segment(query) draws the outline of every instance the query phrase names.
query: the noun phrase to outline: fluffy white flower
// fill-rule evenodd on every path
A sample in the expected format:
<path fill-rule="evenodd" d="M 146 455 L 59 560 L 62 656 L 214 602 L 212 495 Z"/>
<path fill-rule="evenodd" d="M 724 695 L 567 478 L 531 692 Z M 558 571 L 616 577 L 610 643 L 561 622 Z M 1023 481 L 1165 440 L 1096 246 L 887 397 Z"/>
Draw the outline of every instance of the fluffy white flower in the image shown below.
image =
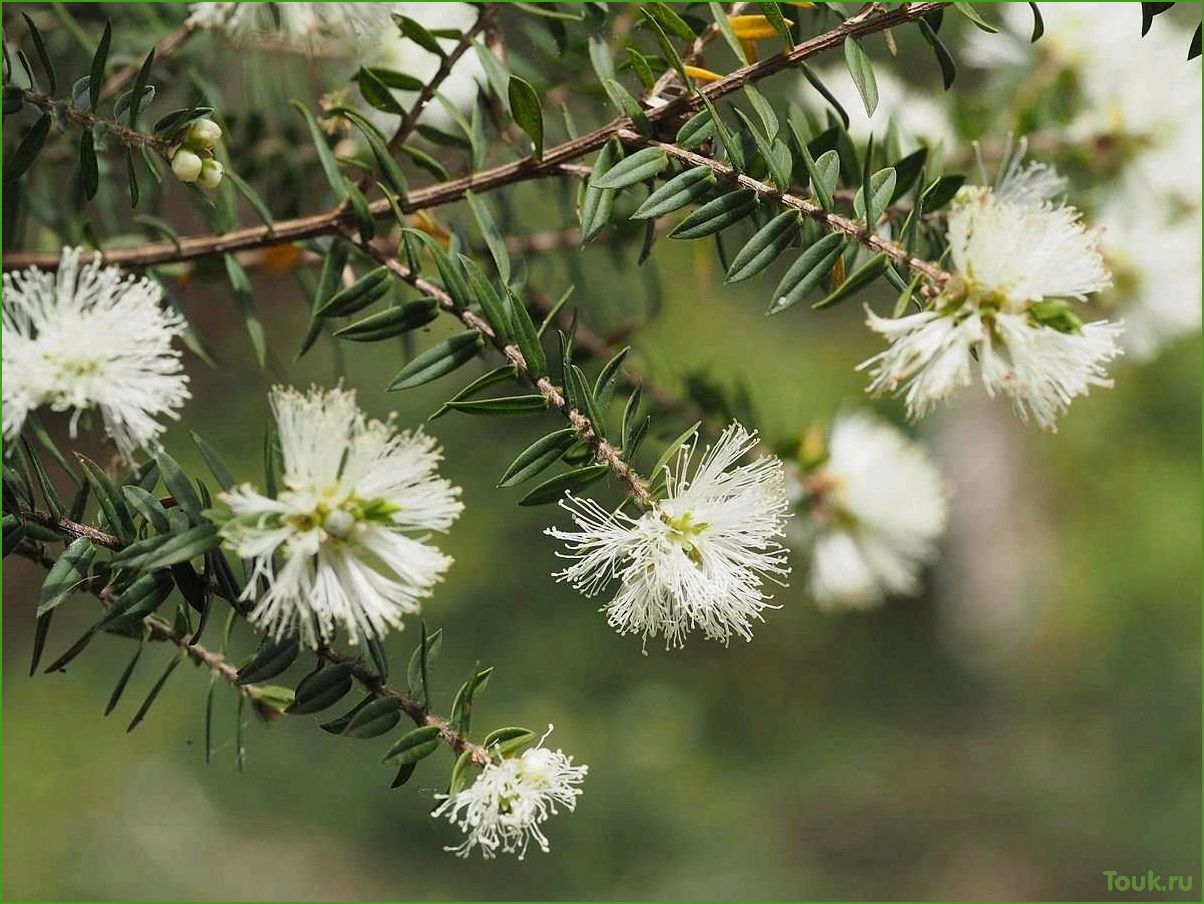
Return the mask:
<path fill-rule="evenodd" d="M 410 40 L 402 37 L 398 29 L 392 28 L 384 33 L 365 61 L 365 65 L 397 71 L 426 82 L 436 74 L 442 62 L 441 58 L 425 50 Z M 432 31 L 448 30 L 464 33 L 475 23 L 478 13 L 471 4 L 406 2 L 392 4 L 393 11 L 413 19 Z M 438 89 L 441 96 L 454 107 L 462 111 L 471 109 L 481 84 L 485 81 L 484 71 L 476 52 L 470 48 L 457 61 Z M 428 103 L 420 118 L 421 122 L 446 130 L 454 126 L 453 118 L 437 98 Z M 399 120 L 397 116 L 387 114 L 365 105 L 365 112 L 386 135 L 392 134 Z M 393 90 L 393 94 L 403 108 L 408 109 L 417 97 L 415 92 Z M 446 50 L 451 50 L 457 43 L 455 39 L 441 38 L 438 43 Z"/>
<path fill-rule="evenodd" d="M 200 2 L 191 4 L 190 21 L 197 27 L 224 31 L 235 43 L 250 42 L 276 44 L 286 49 L 305 52 L 362 51 L 374 46 L 389 30 L 396 30 L 390 18 L 390 7 L 388 3 L 300 2 Z"/>
<path fill-rule="evenodd" d="M 572 766 L 572 757 L 542 747 L 546 734 L 537 746 L 526 750 L 520 755 L 492 762 L 485 767 L 472 785 L 452 795 L 436 795 L 441 802 L 431 815 L 435 817 L 445 816 L 467 836 L 461 844 L 444 848 L 466 858 L 478 846 L 486 859 L 491 859 L 499 852 L 516 854 L 522 860 L 532 839 L 545 854 L 549 851 L 549 843 L 541 825 L 562 806 L 571 811 L 582 791 L 578 786 L 584 781 L 589 766 Z"/>
<path fill-rule="evenodd" d="M 577 561 L 555 576 L 592 597 L 616 578 L 620 586 L 616 595 L 604 608 L 610 625 L 623 634 L 634 633 L 644 638 L 664 636 L 666 648 L 681 646 L 689 630 L 701 630 L 706 638 L 728 643 L 734 634 L 751 640 L 751 624 L 769 605 L 762 581 L 787 576 L 786 551 L 779 542 L 789 506 L 782 464 L 775 456 L 763 456 L 741 466 L 736 463 L 757 445 L 756 435 L 734 422 L 706 449 L 697 468 L 690 471 L 697 440 L 681 447 L 675 468 L 666 468 L 666 494 L 652 509 L 634 518 L 620 510 L 610 511 L 592 500 L 568 495 L 561 505 L 574 517 L 578 531 L 547 529 L 546 533 L 565 542 L 568 552 L 560 555 Z"/>
<path fill-rule="evenodd" d="M 988 394 L 1005 393 L 1023 418 L 1031 416 L 1045 429 L 1055 430 L 1056 420 L 1076 396 L 1086 395 L 1091 386 L 1109 386 L 1105 365 L 1119 354 L 1119 326 L 1104 321 L 1081 325 L 1062 299 L 1081 299 L 1107 288 L 1111 282 L 1098 247 L 1098 237 L 1084 228 L 1075 209 L 1049 200 L 1061 184 L 1047 167 L 1033 166 L 1012 173 L 997 190 L 975 187 L 961 190 L 949 214 L 948 237 L 955 274 L 931 310 L 892 320 L 869 314 L 868 325 L 892 344 L 860 366 L 871 370 L 871 393 L 905 392 L 909 413 L 915 418 L 972 381 L 976 365 Z"/>
<path fill-rule="evenodd" d="M 272 499 L 243 484 L 218 497 L 231 511 L 221 527 L 222 537 L 237 556 L 254 561 L 254 570 L 242 598 L 256 601 L 250 620 L 277 637 L 297 631 L 311 647 L 330 640 L 340 626 L 354 645 L 363 637 L 383 637 L 391 627 L 401 629 L 403 615 L 415 613 L 453 561 L 409 531 L 446 531 L 460 514 L 459 489 L 435 473 L 442 456 L 435 440 L 419 432 L 396 432 L 392 424 L 369 419 L 358 409 L 353 391 L 311 389 L 307 394 L 277 386 L 271 397 L 283 459 L 282 490 Z"/>
<path fill-rule="evenodd" d="M 894 122 L 904 140 L 905 150 L 915 149 L 915 139 L 931 145 L 941 144 L 947 151 L 956 146 L 958 138 L 947 106 L 929 92 L 915 91 L 883 66 L 876 73 L 879 100 L 872 117 L 866 115 L 865 108 L 847 68 L 831 67 L 816 72 L 850 117 L 849 132 L 856 141 L 865 142 L 873 132 L 880 141 L 885 136 L 888 122 Z M 822 116 L 830 107 L 825 99 L 809 85 L 802 86 L 804 101 L 809 108 Z"/>
<path fill-rule="evenodd" d="M 1100 299 L 1103 305 L 1123 318 L 1125 323 L 1124 346 L 1126 352 L 1142 360 L 1149 360 L 1167 343 L 1179 337 L 1199 333 L 1201 325 L 1201 237 L 1199 213 L 1174 216 L 1146 192 L 1136 191 L 1114 199 L 1099 215 L 1102 231 L 1102 252 L 1115 276 L 1114 286 Z"/>
<path fill-rule="evenodd" d="M 804 515 L 797 521 L 800 538 L 811 550 L 809 590 L 817 605 L 824 609 L 862 609 L 880 605 L 888 595 L 913 595 L 919 591 L 919 573 L 936 555 L 938 541 L 947 521 L 947 493 L 940 475 L 924 448 L 884 421 L 864 412 L 840 417 L 831 429 L 824 461 L 801 477 L 789 472 L 791 499 Z"/>
<path fill-rule="evenodd" d="M 155 449 L 164 426 L 158 420 L 164 416 L 174 418 L 190 395 L 179 352 L 171 342 L 184 331 L 184 319 L 163 307 L 161 286 L 146 278 L 135 278 L 95 260 L 80 268 L 80 249 L 63 249 L 57 272 L 45 272 L 37 268 L 3 275 L 3 436 L 8 441 L 16 437 L 29 414 L 42 405 L 56 411 L 74 411 L 70 428 L 74 437 L 81 413 L 93 408 L 99 410 L 106 432 L 128 459 L 140 448 Z"/>

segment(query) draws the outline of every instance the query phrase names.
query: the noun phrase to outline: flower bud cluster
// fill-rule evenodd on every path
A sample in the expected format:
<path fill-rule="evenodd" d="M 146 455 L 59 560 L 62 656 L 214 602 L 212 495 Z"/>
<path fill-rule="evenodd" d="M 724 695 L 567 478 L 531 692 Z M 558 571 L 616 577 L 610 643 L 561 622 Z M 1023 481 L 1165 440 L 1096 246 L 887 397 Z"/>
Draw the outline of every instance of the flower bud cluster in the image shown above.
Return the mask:
<path fill-rule="evenodd" d="M 213 150 L 222 134 L 220 125 L 204 117 L 195 121 L 188 127 L 171 157 L 171 169 L 176 178 L 183 183 L 195 183 L 202 188 L 212 190 L 220 184 L 224 175 L 224 166 L 213 157 Z"/>

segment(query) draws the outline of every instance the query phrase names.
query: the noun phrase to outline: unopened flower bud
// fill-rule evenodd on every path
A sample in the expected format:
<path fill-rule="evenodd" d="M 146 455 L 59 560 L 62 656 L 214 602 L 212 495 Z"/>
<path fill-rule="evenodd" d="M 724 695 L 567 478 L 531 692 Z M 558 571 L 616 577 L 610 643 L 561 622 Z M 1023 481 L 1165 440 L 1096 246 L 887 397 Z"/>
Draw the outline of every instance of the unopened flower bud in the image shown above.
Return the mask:
<path fill-rule="evenodd" d="M 224 175 L 224 168 L 221 163 L 213 159 L 205 159 L 202 164 L 198 180 L 197 181 L 202 188 L 209 189 L 215 189 L 220 183 Z"/>
<path fill-rule="evenodd" d="M 201 174 L 203 167 L 202 159 L 194 152 L 181 148 L 174 153 L 171 162 L 172 172 L 179 181 L 186 183 L 196 182 Z"/>
<path fill-rule="evenodd" d="M 191 124 L 187 132 L 185 142 L 189 145 L 201 149 L 211 149 L 216 145 L 222 134 L 222 130 L 218 124 L 209 119 L 200 119 Z"/>

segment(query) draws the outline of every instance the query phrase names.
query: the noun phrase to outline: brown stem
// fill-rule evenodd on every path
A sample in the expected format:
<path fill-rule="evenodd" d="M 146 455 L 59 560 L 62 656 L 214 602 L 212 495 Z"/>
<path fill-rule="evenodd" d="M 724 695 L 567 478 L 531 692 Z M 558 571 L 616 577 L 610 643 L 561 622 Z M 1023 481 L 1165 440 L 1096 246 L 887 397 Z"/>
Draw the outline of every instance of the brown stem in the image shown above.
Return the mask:
<path fill-rule="evenodd" d="M 44 111 L 48 112 L 58 105 L 65 110 L 67 118 L 83 128 L 90 129 L 99 124 L 105 126 L 108 133 L 130 147 L 148 146 L 166 154 L 172 143 L 165 139 L 133 130 L 112 121 L 99 118 L 88 112 L 81 111 L 41 93 L 27 90 L 22 93 L 24 101 Z"/>
<path fill-rule="evenodd" d="M 719 36 L 720 32 L 719 26 L 713 22 L 706 27 L 695 39 L 689 51 L 682 57 L 682 61 L 687 64 L 693 64 L 702 59 L 706 46 Z M 646 95 L 645 102 L 652 99 L 661 97 L 677 77 L 676 69 L 669 68 L 659 77 Z M 732 4 L 726 13 L 729 17 L 741 14 L 751 4 L 746 2 L 738 2 Z"/>
<path fill-rule="evenodd" d="M 460 306 L 446 291 L 416 274 L 396 259 L 370 243 L 362 241 L 353 229 L 347 227 L 343 230 L 346 238 L 379 263 L 387 267 L 398 278 L 438 301 L 441 308 L 453 314 L 467 327 L 477 332 L 513 365 L 521 379 L 539 392 L 551 407 L 559 411 L 575 429 L 582 440 L 589 445 L 597 462 L 606 465 L 624 485 L 634 500 L 645 509 L 653 507 L 653 500 L 648 483 L 624 459 L 621 451 L 608 443 L 587 417 L 570 405 L 563 391 L 547 377 L 536 377 L 530 370 L 519 348 L 502 341 L 485 320 L 473 312 Z"/>
<path fill-rule="evenodd" d="M 356 663 L 351 674 L 370 693 L 376 696 L 388 696 L 396 699 L 409 717 L 418 725 L 433 725 L 439 727 L 441 739 L 457 752 L 470 751 L 473 761 L 480 765 L 487 764 L 492 758 L 486 749 L 469 741 L 454 731 L 447 721 L 430 713 L 410 696 L 388 685 L 378 673 L 364 665 L 355 657 L 324 645 L 316 651 L 318 656 L 332 663 Z M 93 544 L 117 552 L 124 547 L 119 538 L 91 526 L 41 511 L 22 508 L 18 514 L 22 519 L 39 524 L 69 538 L 87 537 Z M 175 633 L 170 625 L 151 614 L 142 620 L 155 636 L 173 643 L 190 656 L 227 680 L 234 681 L 238 671 L 221 655 L 189 642 Z M 246 608 L 234 600 L 227 599 L 216 586 L 210 586 L 210 591 L 228 601 L 240 616 L 246 617 Z M 261 689 L 253 685 L 237 686 L 240 692 L 252 699 L 258 699 L 262 694 Z M 39 556 L 28 556 L 45 567 L 49 564 Z"/>
<path fill-rule="evenodd" d="M 724 180 L 772 199 L 783 206 L 794 209 L 831 231 L 845 233 L 868 247 L 887 256 L 892 260 L 923 276 L 934 285 L 941 286 L 951 275 L 929 262 L 911 255 L 902 247 L 877 235 L 859 223 L 846 217 L 826 211 L 815 202 L 781 191 L 775 187 L 738 172 L 726 164 L 669 143 L 649 139 L 634 132 L 625 130 L 618 133 L 620 140 L 631 144 L 660 148 L 669 156 L 689 165 L 706 167 Z"/>
<path fill-rule="evenodd" d="M 903 4 L 898 9 L 878 15 L 858 14 L 830 31 L 795 46 L 794 50 L 754 63 L 700 89 L 698 94 L 682 96 L 646 114 L 649 122 L 671 121 L 701 104 L 701 93 L 714 100 L 844 42 L 845 38 L 856 37 L 905 24 L 948 5 L 947 1 Z M 277 223 L 274 228 L 262 227 L 239 230 L 219 236 L 206 235 L 180 239 L 179 245 L 169 242 L 113 250 L 102 256 L 110 263 L 139 267 L 290 242 L 338 231 L 353 219 L 350 211 L 337 210 Z M 634 124 L 626 115 L 581 136 L 547 150 L 539 162 L 529 157 L 412 193 L 403 210 L 407 212 L 459 200 L 468 189 L 479 192 L 560 172 L 562 166 L 597 150 L 620 131 L 630 131 Z M 3 270 L 33 265 L 52 270 L 58 263 L 58 254 L 9 253 L 3 257 Z M 382 199 L 370 205 L 373 215 L 383 217 L 390 213 L 388 202 Z M 80 260 L 91 260 L 86 254 Z"/>

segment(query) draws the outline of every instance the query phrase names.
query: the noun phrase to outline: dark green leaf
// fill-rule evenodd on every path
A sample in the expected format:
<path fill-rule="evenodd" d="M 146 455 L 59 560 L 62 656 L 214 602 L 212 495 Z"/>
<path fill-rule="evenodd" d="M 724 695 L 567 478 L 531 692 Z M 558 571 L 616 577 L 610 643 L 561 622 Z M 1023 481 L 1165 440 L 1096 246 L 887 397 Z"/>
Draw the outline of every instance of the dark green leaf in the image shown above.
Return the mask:
<path fill-rule="evenodd" d="M 354 684 L 352 673 L 354 667 L 353 663 L 339 663 L 328 665 L 306 676 L 297 686 L 293 702 L 286 711 L 289 715 L 299 715 L 316 713 L 333 705 L 350 692 Z"/>
<path fill-rule="evenodd" d="M 869 181 L 870 193 L 869 211 L 865 209 L 864 188 L 859 188 L 854 199 L 854 214 L 864 220 L 871 230 L 888 206 L 895 193 L 897 182 L 897 174 L 891 166 L 872 174 Z"/>
<path fill-rule="evenodd" d="M 522 300 L 507 285 L 506 289 L 511 299 L 511 318 L 515 334 L 515 339 L 530 375 L 534 378 L 544 375 L 547 369 L 546 356 L 540 342 L 540 337 Z"/>
<path fill-rule="evenodd" d="M 556 461 L 576 441 L 577 435 L 575 428 L 568 427 L 540 438 L 517 456 L 500 479 L 498 486 L 503 487 L 515 486 L 535 476 Z"/>
<path fill-rule="evenodd" d="M 85 129 L 81 134 L 79 148 L 79 162 L 81 182 L 84 197 L 90 201 L 95 195 L 99 186 L 99 170 L 94 145 L 92 129 Z"/>
<path fill-rule="evenodd" d="M 513 332 L 507 305 L 504 302 L 479 266 L 465 255 L 459 255 L 459 259 L 468 277 L 469 289 L 480 307 L 496 336 L 504 342 L 508 342 Z"/>
<path fill-rule="evenodd" d="M 665 448 L 660 457 L 649 473 L 654 481 L 659 482 L 662 477 L 662 473 L 682 445 L 696 435 L 698 429 L 701 425 L 701 421 L 697 421 L 686 429 Z"/>
<path fill-rule="evenodd" d="M 595 187 L 605 189 L 621 189 L 633 184 L 644 181 L 662 171 L 668 166 L 668 158 L 664 151 L 659 148 L 652 147 L 642 149 L 627 157 L 601 175 L 593 178 L 590 184 Z"/>
<path fill-rule="evenodd" d="M 670 5 L 662 2 L 650 2 L 643 5 L 642 10 L 653 18 L 666 32 L 670 32 L 678 37 L 692 42 L 696 36 L 692 28 L 674 11 Z"/>
<path fill-rule="evenodd" d="M 228 253 L 223 256 L 227 277 L 231 285 L 232 292 L 242 318 L 258 364 L 262 369 L 266 364 L 267 352 L 265 331 L 254 306 L 253 294 L 250 280 L 245 270 L 234 254 Z"/>
<path fill-rule="evenodd" d="M 566 491 L 581 489 L 604 477 L 610 468 L 604 464 L 593 464 L 563 473 L 539 484 L 520 501 L 518 505 L 527 506 L 543 505 L 559 500 Z"/>
<path fill-rule="evenodd" d="M 453 410 L 468 414 L 514 416 L 526 415 L 548 410 L 548 401 L 540 393 L 515 396 L 457 401 L 448 401 L 445 405 Z"/>
<path fill-rule="evenodd" d="M 172 457 L 165 452 L 160 452 L 155 459 L 158 465 L 164 485 L 175 500 L 176 504 L 197 521 L 201 520 L 201 513 L 204 507 L 189 479 Z"/>
<path fill-rule="evenodd" d="M 238 670 L 236 684 L 243 685 L 262 682 L 275 677 L 288 669 L 296 659 L 300 651 L 300 643 L 296 635 L 275 639 L 266 639 L 248 663 Z"/>
<path fill-rule="evenodd" d="M 156 611 L 171 594 L 175 586 L 166 572 L 158 572 L 140 577 L 121 593 L 98 623 L 95 629 L 100 630 L 131 625 Z"/>
<path fill-rule="evenodd" d="M 622 364 L 630 351 L 630 347 L 625 347 L 616 353 L 604 366 L 600 372 L 594 385 L 593 394 L 599 408 L 605 411 L 613 398 L 621 373 Z"/>
<path fill-rule="evenodd" d="M 355 80 L 362 96 L 367 103 L 376 109 L 391 115 L 404 116 L 406 111 L 400 105 L 390 89 L 380 78 L 376 70 L 361 67 L 356 74 Z"/>
<path fill-rule="evenodd" d="M 583 244 L 588 242 L 609 224 L 616 191 L 605 189 L 591 183 L 584 186 L 580 208 L 581 239 Z M 621 161 L 623 154 L 621 146 L 617 141 L 610 141 L 605 144 L 595 160 L 592 177 L 599 179 L 609 172 L 617 161 Z"/>
<path fill-rule="evenodd" d="M 705 109 L 695 114 L 682 125 L 677 134 L 675 143 L 688 150 L 697 148 L 711 138 L 715 132 L 714 121 L 709 110 Z"/>
<path fill-rule="evenodd" d="M 333 335 L 340 339 L 363 342 L 375 342 L 408 332 L 426 325 L 438 317 L 438 301 L 433 298 L 423 298 L 392 307 L 362 319 L 337 331 Z"/>
<path fill-rule="evenodd" d="M 91 110 L 97 109 L 103 84 L 111 41 L 111 22 L 106 21 L 105 27 L 92 60 L 90 69 L 89 100 Z"/>
<path fill-rule="evenodd" d="M 41 33 L 27 13 L 21 13 L 24 19 L 35 47 L 41 65 L 46 74 L 48 86 L 46 93 L 52 97 L 57 91 L 56 74 Z"/>
<path fill-rule="evenodd" d="M 1031 37 L 1031 42 L 1034 43 L 1040 39 L 1044 33 L 1044 23 L 1043 18 L 1037 3 L 1033 2 L 1029 2 L 1028 4 L 1032 12 L 1033 18 L 1033 27 Z M 1148 29 L 1148 22 L 1144 21 L 1144 4 L 1143 6 L 1143 35 Z"/>
<path fill-rule="evenodd" d="M 73 592 L 79 589 L 87 582 L 90 565 L 95 555 L 95 548 L 87 537 L 80 537 L 67 546 L 49 570 L 41 588 L 36 615 L 41 617 L 55 608 Z"/>
<path fill-rule="evenodd" d="M 747 66 L 749 62 L 743 44 L 736 36 L 730 24 L 728 14 L 721 3 L 709 1 L 708 6 L 712 15 L 714 24 L 718 29 L 742 66 Z"/>
<path fill-rule="evenodd" d="M 809 247 L 787 271 L 775 289 L 769 313 L 776 314 L 796 304 L 825 279 L 844 250 L 845 237 L 838 233 L 831 233 L 820 239 Z"/>
<path fill-rule="evenodd" d="M 509 81 L 508 94 L 511 111 L 515 121 L 531 140 L 534 146 L 533 156 L 537 160 L 541 159 L 543 151 L 544 131 L 540 100 L 534 88 L 525 80 L 512 74 Z"/>
<path fill-rule="evenodd" d="M 131 542 L 135 535 L 133 522 L 120 491 L 97 464 L 81 454 L 75 453 L 84 469 L 85 474 L 107 523 L 123 544 Z"/>
<path fill-rule="evenodd" d="M 467 191 L 464 196 L 467 201 L 497 268 L 500 280 L 505 283 L 510 281 L 511 267 L 509 255 L 502 235 L 486 203 L 471 191 Z"/>
<path fill-rule="evenodd" d="M 966 178 L 963 174 L 944 176 L 936 180 L 924 190 L 922 197 L 923 206 L 925 213 L 935 212 L 951 201 L 964 183 Z"/>
<path fill-rule="evenodd" d="M 729 282 L 737 282 L 758 274 L 772 263 L 790 244 L 798 234 L 798 213 L 793 210 L 788 210 L 776 216 L 754 234 L 735 256 L 727 272 L 725 279 Z"/>
<path fill-rule="evenodd" d="M 681 239 L 701 238 L 715 233 L 735 223 L 749 215 L 756 206 L 757 196 L 754 191 L 747 189 L 737 189 L 726 193 L 706 203 L 685 217 L 670 233 L 670 237 Z"/>
<path fill-rule="evenodd" d="M 975 3 L 965 2 L 954 2 L 953 6 L 964 15 L 979 28 L 984 31 L 992 34 L 998 33 L 998 29 L 986 21 L 977 10 Z"/>
<path fill-rule="evenodd" d="M 346 196 L 346 186 L 334 155 L 327 142 L 326 136 L 316 119 L 307 107 L 298 101 L 294 100 L 290 103 L 304 118 L 313 144 L 317 153 L 320 165 L 329 184 L 336 196 L 341 199 Z"/>
<path fill-rule="evenodd" d="M 830 307 L 842 301 L 869 284 L 883 274 L 888 265 L 888 260 L 884 254 L 878 254 L 872 258 L 847 277 L 844 282 L 826 297 L 812 306 L 816 309 L 822 309 Z"/>
<path fill-rule="evenodd" d="M 338 292 L 317 311 L 316 315 L 321 318 L 348 316 L 356 313 L 374 303 L 387 294 L 391 287 L 391 275 L 388 267 L 380 266 L 362 276 L 354 283 Z"/>
<path fill-rule="evenodd" d="M 414 358 L 402 369 L 388 386 L 389 391 L 412 388 L 432 381 L 450 373 L 474 357 L 483 345 L 483 336 L 474 330 L 469 330 L 438 343 Z"/>
<path fill-rule="evenodd" d="M 925 18 L 919 18 L 917 23 L 924 37 L 932 47 L 942 73 L 943 86 L 947 91 L 955 81 L 957 73 L 956 64 L 948 48 L 941 39 L 935 30 Z"/>
<path fill-rule="evenodd" d="M 651 193 L 648 197 L 632 215 L 632 219 L 654 219 L 677 210 L 704 197 L 711 189 L 716 181 L 713 172 L 709 167 L 700 166 L 685 171 L 673 177 Z"/>
<path fill-rule="evenodd" d="M 369 703 L 357 712 L 342 733 L 346 737 L 368 739 L 377 737 L 393 729 L 401 719 L 400 701 L 393 697 L 381 697 Z"/>
<path fill-rule="evenodd" d="M 410 731 L 399 739 L 390 749 L 383 758 L 385 762 L 390 762 L 401 766 L 416 763 L 432 753 L 438 748 L 440 741 L 440 731 L 437 725 L 424 725 Z"/>
<path fill-rule="evenodd" d="M 182 660 L 183 655 L 175 655 L 154 685 L 136 712 L 126 729 L 127 733 L 132 732 L 143 720 L 168 679 Z"/>
<path fill-rule="evenodd" d="M 49 114 L 43 114 L 25 133 L 15 151 L 5 154 L 4 167 L 4 182 L 9 183 L 16 181 L 27 170 L 43 147 L 48 137 L 52 119 Z"/>
<path fill-rule="evenodd" d="M 140 643 L 119 678 L 118 682 L 112 691 L 103 715 L 108 716 L 117 706 L 141 656 L 144 646 Z"/>
<path fill-rule="evenodd" d="M 349 120 L 365 137 L 385 184 L 404 202 L 408 196 L 408 183 L 389 150 L 386 141 L 374 124 L 354 110 L 342 109 L 341 114 Z"/>
<path fill-rule="evenodd" d="M 400 27 L 402 35 L 409 39 L 428 52 L 442 58 L 446 55 L 442 47 L 434 35 L 421 23 L 405 15 L 394 13 L 393 18 L 396 24 Z"/>

